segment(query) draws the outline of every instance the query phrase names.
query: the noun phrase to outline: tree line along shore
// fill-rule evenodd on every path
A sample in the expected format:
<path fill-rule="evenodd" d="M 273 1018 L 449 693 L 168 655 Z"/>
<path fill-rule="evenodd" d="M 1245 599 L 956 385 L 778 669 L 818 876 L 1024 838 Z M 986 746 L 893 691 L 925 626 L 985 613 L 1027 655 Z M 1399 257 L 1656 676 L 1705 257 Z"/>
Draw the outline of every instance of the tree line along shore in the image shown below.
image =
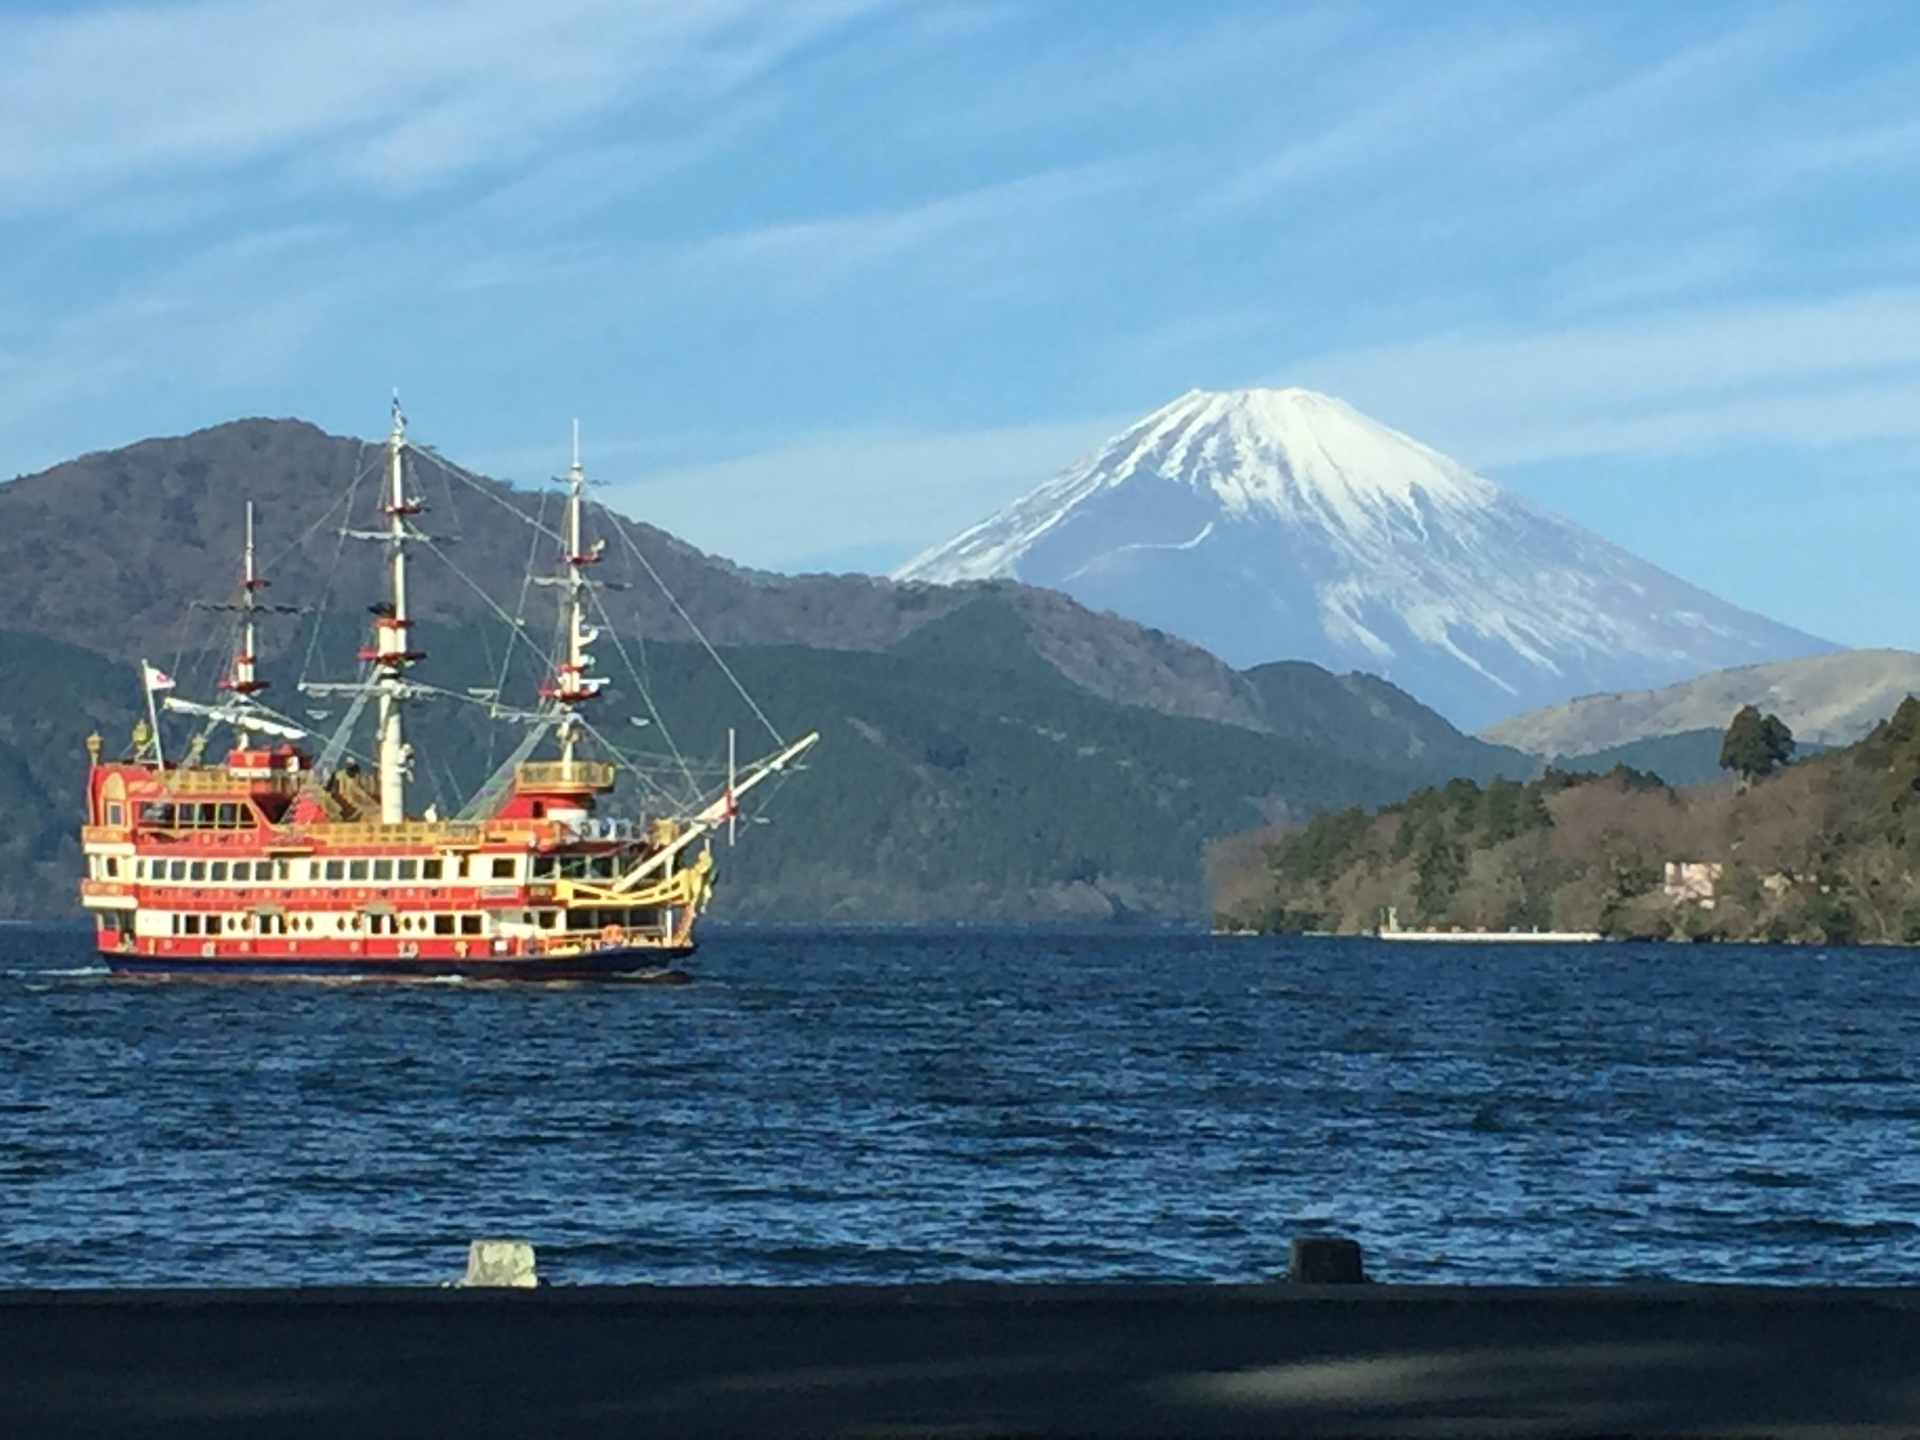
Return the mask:
<path fill-rule="evenodd" d="M 1910 697 L 1860 742 L 1793 762 L 1791 733 L 1774 717 L 1744 708 L 1729 727 L 1722 750 L 1723 779 L 1681 788 L 1624 765 L 1598 776 L 1549 769 L 1531 781 L 1457 779 L 1371 812 L 1356 807 L 1320 813 L 1303 826 L 1266 828 L 1217 843 L 1208 854 L 1217 926 L 1231 929 L 1358 934 L 1377 930 L 1391 911 L 1405 928 L 1474 931 L 1591 931 L 1613 938 L 1827 943 L 1920 943 L 1920 701 Z"/>

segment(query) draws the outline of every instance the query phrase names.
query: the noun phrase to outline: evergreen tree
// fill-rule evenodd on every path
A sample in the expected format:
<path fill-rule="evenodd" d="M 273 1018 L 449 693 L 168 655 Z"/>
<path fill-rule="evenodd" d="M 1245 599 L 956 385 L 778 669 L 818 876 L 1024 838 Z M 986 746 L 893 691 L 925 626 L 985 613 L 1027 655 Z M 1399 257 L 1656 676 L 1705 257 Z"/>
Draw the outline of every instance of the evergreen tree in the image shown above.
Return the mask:
<path fill-rule="evenodd" d="M 1719 761 L 1721 768 L 1734 771 L 1745 785 L 1772 774 L 1791 757 L 1795 744 L 1790 728 L 1774 714 L 1763 714 L 1756 706 L 1747 705 L 1735 714 L 1725 733 Z"/>

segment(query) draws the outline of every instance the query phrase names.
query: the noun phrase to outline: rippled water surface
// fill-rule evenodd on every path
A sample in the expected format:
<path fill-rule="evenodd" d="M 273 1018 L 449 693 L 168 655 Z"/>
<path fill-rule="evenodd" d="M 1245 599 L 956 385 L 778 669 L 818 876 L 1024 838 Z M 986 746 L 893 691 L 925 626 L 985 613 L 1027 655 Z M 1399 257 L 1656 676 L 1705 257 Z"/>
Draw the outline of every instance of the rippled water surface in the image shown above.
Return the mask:
<path fill-rule="evenodd" d="M 1403 1281 L 1542 1282 L 1634 1277 L 1895 1283 L 1920 1281 L 1920 1101 L 1915 1054 L 1920 958 L 1905 951 L 1655 946 L 1437 947 L 1124 933 L 741 931 L 709 938 L 684 989 L 117 982 L 89 972 L 88 937 L 72 930 L 0 928 L 0 1285 L 165 1284 L 439 1280 L 457 1273 L 471 1235 L 525 1234 L 557 1281 L 810 1282 L 1004 1278 L 1255 1279 L 1283 1270 L 1288 1236 L 1323 1228 L 1360 1236 L 1378 1278 Z"/>

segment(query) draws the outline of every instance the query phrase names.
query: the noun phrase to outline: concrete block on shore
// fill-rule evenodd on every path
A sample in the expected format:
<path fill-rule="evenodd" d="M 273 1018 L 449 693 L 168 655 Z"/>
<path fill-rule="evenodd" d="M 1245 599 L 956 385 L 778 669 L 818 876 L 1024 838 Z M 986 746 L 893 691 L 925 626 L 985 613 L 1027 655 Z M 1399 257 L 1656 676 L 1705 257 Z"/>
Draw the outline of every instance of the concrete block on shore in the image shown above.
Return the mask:
<path fill-rule="evenodd" d="M 534 1246 L 529 1241 L 514 1239 L 476 1239 L 470 1244 L 465 1275 L 459 1284 L 471 1288 L 535 1288 L 538 1284 Z"/>
<path fill-rule="evenodd" d="M 1314 1284 L 1359 1284 L 1365 1281 L 1361 1248 L 1358 1242 L 1350 1238 L 1329 1236 L 1295 1237 L 1291 1244 L 1288 1278 L 1291 1283 Z"/>

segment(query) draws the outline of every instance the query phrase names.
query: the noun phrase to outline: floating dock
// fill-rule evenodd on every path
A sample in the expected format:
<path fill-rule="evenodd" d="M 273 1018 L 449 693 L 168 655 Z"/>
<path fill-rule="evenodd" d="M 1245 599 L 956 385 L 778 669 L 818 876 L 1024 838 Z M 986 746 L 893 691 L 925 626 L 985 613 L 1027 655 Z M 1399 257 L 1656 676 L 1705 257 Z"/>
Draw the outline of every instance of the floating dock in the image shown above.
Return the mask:
<path fill-rule="evenodd" d="M 0 1295 L 0 1435 L 154 1437 L 1049 1435 L 1906 1435 L 1920 1432 L 1920 1291 L 1706 1287 L 1470 1288 L 1284 1284 L 1267 1286 L 994 1285 L 705 1289 L 558 1287 L 524 1290 L 364 1289 L 8 1292 Z"/>

